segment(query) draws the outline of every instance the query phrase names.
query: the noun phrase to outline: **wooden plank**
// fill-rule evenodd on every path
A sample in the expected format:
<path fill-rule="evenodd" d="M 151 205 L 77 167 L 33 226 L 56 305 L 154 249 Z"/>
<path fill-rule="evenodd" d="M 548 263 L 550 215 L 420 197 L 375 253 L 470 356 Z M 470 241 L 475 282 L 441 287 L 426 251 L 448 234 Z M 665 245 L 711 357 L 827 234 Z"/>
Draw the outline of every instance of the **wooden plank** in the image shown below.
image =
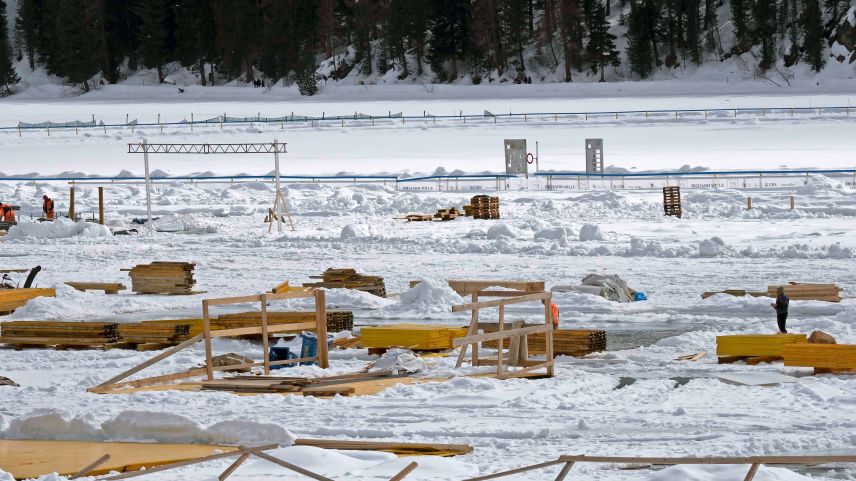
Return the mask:
<path fill-rule="evenodd" d="M 212 338 L 227 337 L 233 337 L 247 335 L 262 334 L 262 326 L 250 327 L 223 329 L 212 331 L 210 335 Z M 308 330 L 315 330 L 317 326 L 316 322 L 302 322 L 304 323 L 284 324 L 275 324 L 267 327 L 267 333 L 290 332 L 294 332 Z M 326 318 L 324 325 L 326 329 Z"/>
<path fill-rule="evenodd" d="M 510 372 L 504 372 L 501 376 L 497 376 L 498 379 L 503 379 L 519 377 L 525 377 L 533 371 L 540 369 L 545 369 L 549 370 L 554 364 L 555 361 L 551 360 L 546 362 L 526 367 L 522 369 L 516 371 Z"/>
<path fill-rule="evenodd" d="M 751 466 L 744 479 L 744 481 L 752 481 L 754 478 L 761 464 L 757 463 L 753 463 Z"/>
<path fill-rule="evenodd" d="M 158 466 L 125 473 L 109 477 L 103 479 L 106 481 L 115 481 L 172 469 L 201 463 L 216 460 L 237 456 L 242 454 L 242 450 L 235 450 L 226 452 L 213 454 L 208 456 Z M 253 454 L 258 455 L 263 450 L 269 450 L 279 448 L 278 444 L 271 444 L 269 445 L 261 446 L 254 448 Z"/>
<path fill-rule="evenodd" d="M 241 296 L 225 298 L 209 299 L 202 300 L 203 302 L 207 302 L 209 306 L 248 303 L 255 302 L 260 302 L 260 295 L 251 295 L 249 296 Z"/>
<path fill-rule="evenodd" d="M 400 455 L 439 455 L 443 456 L 464 455 L 473 452 L 473 447 L 466 444 L 417 443 L 405 442 L 388 442 L 353 440 L 303 439 L 295 439 L 294 446 L 310 446 L 328 449 L 389 452 Z"/>
<path fill-rule="evenodd" d="M 218 476 L 218 481 L 224 481 L 236 470 L 245 462 L 248 460 L 251 454 L 245 452 L 237 459 L 225 470 Z"/>
<path fill-rule="evenodd" d="M 550 325 L 539 325 L 515 329 L 463 337 L 453 339 L 453 345 L 458 346 L 480 342 L 504 339 L 512 336 L 537 333 L 545 333 L 549 331 L 551 327 Z"/>
<path fill-rule="evenodd" d="M 265 460 L 270 462 L 318 481 L 334 481 L 334 480 L 292 464 L 269 455 L 268 453 L 254 451 L 253 454 Z"/>
<path fill-rule="evenodd" d="M 551 293 L 547 292 L 541 292 L 543 293 L 531 294 L 511 298 L 483 301 L 476 303 L 457 305 L 452 306 L 452 312 L 459 312 L 477 309 L 496 307 L 503 305 L 508 305 L 547 299 L 551 299 Z"/>
<path fill-rule="evenodd" d="M 318 343 L 317 352 L 317 357 L 319 360 L 319 367 L 326 370 L 329 366 L 329 357 L 327 339 L 327 326 L 326 303 L 326 292 L 323 290 L 318 290 L 314 292 L 315 304 L 315 308 L 317 315 L 315 325 L 315 329 Z"/>
<path fill-rule="evenodd" d="M 403 479 L 419 466 L 416 462 L 411 462 L 394 476 L 389 481 L 400 481 Z"/>
<path fill-rule="evenodd" d="M 269 331 L 268 326 L 267 311 L 268 299 L 266 294 L 262 294 L 260 306 L 261 312 L 261 331 L 263 347 L 263 371 L 265 375 L 270 375 L 270 370 L 269 337 L 268 339 Z"/>
<path fill-rule="evenodd" d="M 308 298 L 313 297 L 315 289 L 311 289 L 304 291 L 292 291 L 269 293 L 267 296 L 268 300 L 281 300 L 285 299 Z"/>
<path fill-rule="evenodd" d="M 176 346 L 144 362 L 139 365 L 120 374 L 98 385 L 103 386 L 113 384 L 134 374 L 186 348 L 202 339 L 203 335 L 196 335 Z"/>
<path fill-rule="evenodd" d="M 804 465 L 813 464 L 842 463 L 856 463 L 856 455 L 818 455 L 796 456 L 776 456 L 778 455 L 743 457 L 637 457 L 615 456 L 564 455 L 559 457 L 559 462 L 581 462 L 627 464 L 674 465 L 709 465 L 716 464 L 723 465 L 780 464 Z"/>
<path fill-rule="evenodd" d="M 111 458 L 110 454 L 105 454 L 85 467 L 69 478 L 70 479 L 76 479 L 85 476 L 99 466 L 110 460 Z"/>

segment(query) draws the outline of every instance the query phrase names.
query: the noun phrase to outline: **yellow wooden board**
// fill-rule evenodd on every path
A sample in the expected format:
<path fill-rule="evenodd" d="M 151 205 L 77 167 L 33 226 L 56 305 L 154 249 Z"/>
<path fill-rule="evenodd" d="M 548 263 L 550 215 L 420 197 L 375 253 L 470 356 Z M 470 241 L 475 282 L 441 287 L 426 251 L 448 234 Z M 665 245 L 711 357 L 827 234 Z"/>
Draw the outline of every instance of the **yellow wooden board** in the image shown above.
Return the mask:
<path fill-rule="evenodd" d="M 784 365 L 789 366 L 812 367 L 824 369 L 845 370 L 856 369 L 856 345 L 838 344 L 796 344 L 787 346 L 783 349 Z"/>
<path fill-rule="evenodd" d="M 419 324 L 394 324 L 394 325 L 363 327 L 360 332 L 361 338 L 361 343 L 364 348 L 380 348 L 403 347 L 413 349 L 424 349 L 429 350 L 452 349 L 452 339 L 467 336 L 467 328 L 456 326 L 450 326 Z"/>
<path fill-rule="evenodd" d="M 30 440 L 0 440 L 0 468 L 10 473 L 17 479 L 33 478 L 55 472 L 67 476 L 73 475 L 94 461 L 106 454 L 111 456 L 110 460 L 94 469 L 89 475 L 100 475 L 115 471 L 123 472 L 139 469 L 144 466 L 150 467 L 207 456 L 219 451 L 231 451 L 237 448 L 227 446 L 180 444 L 122 443 L 75 441 Z"/>
<path fill-rule="evenodd" d="M 744 335 L 735 335 L 717 336 L 717 356 L 760 356 L 783 357 L 782 347 L 787 344 L 804 343 L 808 342 L 806 334 L 748 334 Z"/>

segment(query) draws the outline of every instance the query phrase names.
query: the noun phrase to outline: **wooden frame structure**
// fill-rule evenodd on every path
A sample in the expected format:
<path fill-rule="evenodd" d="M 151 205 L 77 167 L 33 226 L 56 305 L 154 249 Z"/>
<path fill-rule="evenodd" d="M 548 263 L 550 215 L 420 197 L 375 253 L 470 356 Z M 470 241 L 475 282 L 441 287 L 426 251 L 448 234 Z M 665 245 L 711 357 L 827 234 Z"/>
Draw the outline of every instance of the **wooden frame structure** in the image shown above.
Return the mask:
<path fill-rule="evenodd" d="M 473 366 L 496 366 L 496 376 L 500 379 L 525 376 L 531 372 L 544 368 L 548 377 L 554 376 L 553 329 L 551 306 L 552 292 L 533 293 L 525 291 L 490 291 L 484 290 L 471 293 L 472 303 L 452 306 L 452 312 L 460 312 L 471 311 L 472 315 L 467 337 L 453 339 L 453 345 L 462 347 L 455 367 L 460 367 L 466 357 L 467 345 L 472 347 L 471 361 Z M 510 305 L 538 301 L 544 303 L 544 325 L 522 327 L 516 322 L 511 329 L 505 330 L 505 306 Z M 478 334 L 479 316 L 480 309 L 496 307 L 499 311 L 499 331 L 491 333 Z M 526 334 L 545 333 L 545 361 L 528 359 Z M 479 342 L 492 340 L 498 341 L 497 358 L 479 358 Z M 508 365 L 522 366 L 520 370 L 509 372 L 504 362 L 503 346 L 505 339 L 510 339 Z M 479 301 L 479 297 L 504 297 L 501 299 Z"/>
<path fill-rule="evenodd" d="M 739 457 L 629 457 L 607 456 L 565 455 L 557 459 L 536 464 L 467 479 L 463 481 L 486 481 L 492 479 L 496 479 L 558 465 L 564 465 L 554 481 L 561 481 L 565 480 L 575 463 L 592 463 L 645 465 L 658 466 L 687 465 L 750 465 L 743 481 L 752 481 L 761 465 L 766 464 L 804 465 L 832 463 L 856 463 L 856 455 L 778 456 L 773 455 L 765 456 Z"/>
<path fill-rule="evenodd" d="M 293 364 L 317 361 L 322 368 L 329 368 L 326 315 L 326 295 L 324 290 L 313 290 L 276 293 L 264 293 L 257 295 L 202 300 L 203 318 L 203 332 L 104 382 L 86 390 L 95 393 L 106 393 L 117 389 L 148 386 L 198 376 L 206 376 L 208 380 L 213 380 L 214 371 L 220 371 L 263 366 L 265 375 L 270 373 L 270 366 Z M 263 361 L 236 365 L 213 366 L 213 351 L 211 342 L 212 338 L 242 336 L 247 335 L 261 335 L 263 344 Z M 318 347 L 317 356 L 312 357 L 277 361 L 269 361 L 269 334 L 280 332 L 299 332 L 305 330 L 314 330 L 318 339 Z M 172 355 L 195 344 L 200 341 L 204 341 L 206 361 L 204 368 L 191 369 L 187 371 L 122 382 L 129 377 Z M 210 306 L 250 303 L 248 302 L 260 302 L 262 316 L 261 325 L 257 326 L 218 330 L 211 331 L 209 310 Z M 315 322 L 280 324 L 269 326 L 267 322 L 267 306 L 270 301 L 296 298 L 315 298 Z"/>

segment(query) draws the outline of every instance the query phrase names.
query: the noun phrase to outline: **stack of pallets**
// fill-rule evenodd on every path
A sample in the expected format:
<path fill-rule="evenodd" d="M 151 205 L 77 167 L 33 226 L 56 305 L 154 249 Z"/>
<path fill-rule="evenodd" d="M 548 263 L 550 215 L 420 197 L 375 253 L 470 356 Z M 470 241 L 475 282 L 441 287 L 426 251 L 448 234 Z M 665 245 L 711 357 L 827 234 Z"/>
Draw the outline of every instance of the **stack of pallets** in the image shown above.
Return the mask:
<path fill-rule="evenodd" d="M 150 264 L 138 265 L 128 271 L 131 278 L 133 292 L 141 294 L 192 294 L 195 282 L 193 273 L 196 264 L 181 262 L 154 262 Z"/>
<path fill-rule="evenodd" d="M 261 311 L 256 311 L 220 315 L 216 320 L 212 320 L 212 328 L 225 329 L 260 326 L 261 320 Z M 267 311 L 268 325 L 296 323 L 314 322 L 317 314 L 313 311 L 294 311 L 290 312 L 276 311 Z M 326 312 L 328 332 L 336 332 L 353 329 L 353 321 L 354 317 L 352 311 L 335 311 L 331 310 Z"/>
<path fill-rule="evenodd" d="M 856 373 L 856 345 L 799 343 L 800 344 L 789 344 L 783 347 L 784 364 L 788 366 L 813 367 L 816 373 L 822 373 L 841 372 Z"/>
<path fill-rule="evenodd" d="M 0 314 L 9 313 L 18 308 L 22 307 L 30 300 L 37 297 L 56 297 L 55 289 L 51 288 L 21 288 L 19 289 L 0 289 Z"/>
<path fill-rule="evenodd" d="M 160 324 L 144 322 L 142 323 L 124 324 L 120 324 L 118 328 L 119 338 L 119 343 L 126 343 L 136 345 L 138 349 L 143 350 L 175 345 L 185 341 L 190 337 L 191 325 L 186 323 Z"/>
<path fill-rule="evenodd" d="M 343 288 L 364 291 L 380 297 L 386 297 L 386 291 L 383 277 L 363 275 L 359 274 L 353 269 L 327 269 L 322 276 L 309 276 L 315 279 L 322 279 L 322 282 L 310 283 L 304 283 L 303 287 Z"/>
<path fill-rule="evenodd" d="M 553 330 L 553 345 L 554 355 L 564 355 L 576 357 L 583 357 L 590 354 L 606 350 L 607 344 L 607 332 L 602 330 Z M 535 355 L 546 355 L 545 333 L 527 334 L 527 344 L 529 353 Z M 479 326 L 486 332 L 494 332 L 498 331 L 498 325 L 494 323 L 484 323 Z M 496 349 L 499 345 L 495 340 L 481 343 L 484 348 Z M 509 348 L 509 340 L 504 340 L 504 347 Z M 526 324 L 525 327 L 539 325 L 537 324 Z"/>
<path fill-rule="evenodd" d="M 465 215 L 473 217 L 475 219 L 500 219 L 499 201 L 499 197 L 492 197 L 485 195 L 478 195 L 473 197 L 472 197 L 470 205 L 464 206 Z"/>
<path fill-rule="evenodd" d="M 807 336 L 803 334 L 747 334 L 745 335 L 731 335 L 717 336 L 717 353 L 720 363 L 725 363 L 743 360 L 748 363 L 767 362 L 783 359 L 783 346 L 791 344 L 807 344 Z"/>
<path fill-rule="evenodd" d="M 451 349 L 453 347 L 452 340 L 459 337 L 466 337 L 468 328 L 463 327 L 435 325 L 413 324 L 394 324 L 394 325 L 362 327 L 360 333 L 362 346 L 371 350 L 383 350 L 395 347 L 401 347 L 413 350 L 426 350 L 430 351 Z"/>
<path fill-rule="evenodd" d="M 9 321 L 0 323 L 0 343 L 11 345 L 18 349 L 31 346 L 43 347 L 72 348 L 103 348 L 118 341 L 118 324 L 109 322 L 74 322 L 52 321 Z"/>
<path fill-rule="evenodd" d="M 776 285 L 768 286 L 767 296 L 772 297 L 777 297 L 777 292 L 779 287 L 783 287 L 786 296 L 793 300 L 814 300 L 830 302 L 841 302 L 840 294 L 841 290 L 836 284 L 815 284 L 789 283 L 791 284 L 780 286 Z"/>
<path fill-rule="evenodd" d="M 682 208 L 680 187 L 676 186 L 663 187 L 663 203 L 665 216 L 674 216 L 680 218 L 682 217 Z"/>

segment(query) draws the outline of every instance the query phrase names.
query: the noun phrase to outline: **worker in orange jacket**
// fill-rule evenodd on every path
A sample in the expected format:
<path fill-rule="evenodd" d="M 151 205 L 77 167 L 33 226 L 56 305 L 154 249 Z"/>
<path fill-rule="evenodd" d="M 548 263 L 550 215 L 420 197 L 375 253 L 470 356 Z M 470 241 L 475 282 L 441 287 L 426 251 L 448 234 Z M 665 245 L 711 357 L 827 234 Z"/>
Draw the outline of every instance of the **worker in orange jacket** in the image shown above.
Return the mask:
<path fill-rule="evenodd" d="M 556 303 L 551 301 L 552 320 L 553 320 L 554 329 L 558 329 L 560 320 L 560 314 L 559 309 Z"/>
<path fill-rule="evenodd" d="M 16 218 L 14 212 L 11 205 L 7 205 L 0 203 L 0 220 L 7 223 L 16 223 Z"/>
<path fill-rule="evenodd" d="M 51 198 L 46 195 L 43 195 L 43 212 L 46 219 L 50 220 L 54 220 L 55 216 L 54 207 L 54 202 Z"/>

